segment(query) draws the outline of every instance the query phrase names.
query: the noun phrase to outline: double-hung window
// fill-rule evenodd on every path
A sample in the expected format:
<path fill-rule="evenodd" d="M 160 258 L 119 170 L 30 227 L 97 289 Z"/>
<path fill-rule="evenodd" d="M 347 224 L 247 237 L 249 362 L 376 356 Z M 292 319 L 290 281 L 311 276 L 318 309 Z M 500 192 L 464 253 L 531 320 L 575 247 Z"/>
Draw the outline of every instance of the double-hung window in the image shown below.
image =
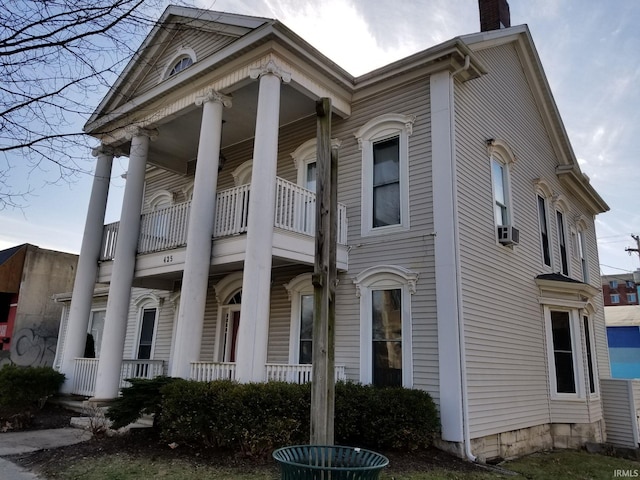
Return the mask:
<path fill-rule="evenodd" d="M 411 328 L 411 295 L 416 291 L 417 274 L 403 267 L 388 265 L 367 268 L 355 278 L 356 290 L 360 298 L 360 379 L 362 383 L 383 386 L 398 386 L 411 387 L 413 383 Z"/>
<path fill-rule="evenodd" d="M 494 206 L 494 213 L 495 221 L 497 226 L 504 226 L 510 224 L 510 214 L 508 204 L 508 183 L 507 168 L 506 164 L 493 157 L 492 156 L 491 162 L 493 186 Z"/>
<path fill-rule="evenodd" d="M 580 258 L 582 277 L 583 282 L 588 283 L 589 281 L 586 244 L 585 233 L 583 230 L 579 230 L 577 236 L 578 244 L 577 246 L 578 254 Z"/>
<path fill-rule="evenodd" d="M 414 115 L 386 114 L 372 119 L 360 128 L 355 134 L 362 152 L 362 201 L 361 232 L 363 236 L 394 232 L 409 229 L 409 140 L 415 119 Z"/>
<path fill-rule="evenodd" d="M 312 359 L 313 339 L 312 341 L 313 327 L 314 291 L 310 273 L 305 273 L 297 276 L 284 286 L 288 292 L 291 300 L 290 340 L 289 351 L 289 364 L 312 364 Z"/>
<path fill-rule="evenodd" d="M 555 374 L 555 381 L 556 393 L 563 394 L 573 394 L 577 393 L 576 384 L 576 374 L 574 344 L 570 313 L 569 311 L 559 311 L 553 310 L 550 312 L 553 346 L 553 355 Z"/>
<path fill-rule="evenodd" d="M 551 260 L 550 239 L 547 215 L 547 201 L 543 196 L 539 195 L 537 197 L 538 211 L 539 225 L 541 241 L 542 254 L 544 265 L 551 267 Z"/>
<path fill-rule="evenodd" d="M 564 215 L 560 210 L 556 211 L 557 228 L 558 240 L 558 244 L 560 255 L 560 261 L 561 273 L 567 277 L 569 275 L 569 271 L 568 248 Z"/>

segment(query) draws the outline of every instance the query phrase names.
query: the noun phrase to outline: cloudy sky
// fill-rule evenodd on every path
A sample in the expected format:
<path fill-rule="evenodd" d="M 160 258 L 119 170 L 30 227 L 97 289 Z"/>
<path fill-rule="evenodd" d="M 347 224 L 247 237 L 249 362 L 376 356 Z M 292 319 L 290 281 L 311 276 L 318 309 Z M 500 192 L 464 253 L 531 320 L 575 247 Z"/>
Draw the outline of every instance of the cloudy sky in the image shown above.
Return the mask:
<path fill-rule="evenodd" d="M 528 24 L 575 152 L 582 169 L 611 208 L 610 212 L 600 215 L 596 222 L 602 273 L 611 274 L 632 271 L 640 267 L 638 255 L 627 255 L 624 248 L 636 246 L 630 234 L 640 234 L 640 214 L 635 197 L 640 191 L 640 151 L 635 140 L 640 134 L 640 0 L 509 0 L 512 25 Z M 358 75 L 456 36 L 479 31 L 478 0 L 397 0 L 393 2 L 376 0 L 199 0 L 193 6 L 222 11 L 277 18 L 349 72 Z M 27 242 L 46 248 L 75 252 L 79 251 L 91 182 L 89 175 L 70 185 L 44 185 L 35 172 L 27 179 L 34 192 L 24 210 L 0 210 L 0 249 Z M 115 162 L 106 223 L 118 220 L 124 183 L 120 176 L 126 169 L 126 157 Z"/>

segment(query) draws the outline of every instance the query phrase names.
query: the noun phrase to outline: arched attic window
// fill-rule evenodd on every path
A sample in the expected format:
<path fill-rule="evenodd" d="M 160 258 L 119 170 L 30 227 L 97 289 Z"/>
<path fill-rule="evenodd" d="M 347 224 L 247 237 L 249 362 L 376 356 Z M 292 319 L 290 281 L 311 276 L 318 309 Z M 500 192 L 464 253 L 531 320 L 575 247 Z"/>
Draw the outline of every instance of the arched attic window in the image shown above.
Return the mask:
<path fill-rule="evenodd" d="M 176 52 L 176 53 L 166 65 L 161 80 L 164 80 L 181 72 L 196 62 L 196 55 L 194 50 L 189 48 L 182 48 Z"/>

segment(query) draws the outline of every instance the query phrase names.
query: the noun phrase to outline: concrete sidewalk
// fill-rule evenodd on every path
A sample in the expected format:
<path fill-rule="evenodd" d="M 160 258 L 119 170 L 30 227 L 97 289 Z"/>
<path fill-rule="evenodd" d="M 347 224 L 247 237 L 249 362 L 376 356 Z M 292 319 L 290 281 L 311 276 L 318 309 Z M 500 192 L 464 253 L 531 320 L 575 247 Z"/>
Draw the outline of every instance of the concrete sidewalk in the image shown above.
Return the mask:
<path fill-rule="evenodd" d="M 11 455 L 30 453 L 40 450 L 49 449 L 76 444 L 91 439 L 91 433 L 87 431 L 74 428 L 60 428 L 62 429 L 39 430 L 19 432 L 10 432 L 0 433 L 0 457 Z M 27 471 L 15 465 L 6 459 L 0 458 L 0 480 L 32 480 L 40 478 L 34 474 Z"/>

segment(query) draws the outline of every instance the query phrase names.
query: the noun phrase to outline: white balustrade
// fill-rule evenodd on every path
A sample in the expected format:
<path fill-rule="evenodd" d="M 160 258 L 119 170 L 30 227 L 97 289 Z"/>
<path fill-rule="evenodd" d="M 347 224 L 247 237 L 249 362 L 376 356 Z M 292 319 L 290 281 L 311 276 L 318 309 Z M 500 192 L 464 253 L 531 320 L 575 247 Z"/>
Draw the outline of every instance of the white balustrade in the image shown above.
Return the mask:
<path fill-rule="evenodd" d="M 161 251 L 186 245 L 186 237 L 190 206 L 190 202 L 185 202 L 142 215 L 141 219 L 138 249 L 139 254 Z M 316 197 L 314 193 L 282 178 L 277 178 L 274 226 L 280 229 L 310 236 L 315 235 L 315 223 Z M 248 209 L 250 190 L 250 185 L 243 185 L 218 192 L 216 199 L 214 234 L 216 238 L 241 234 L 247 232 Z M 114 258 L 116 241 L 118 236 L 119 221 L 104 227 L 101 260 L 110 260 Z M 345 245 L 347 241 L 347 227 L 346 206 L 338 203 L 338 244 Z"/>
<path fill-rule="evenodd" d="M 266 373 L 267 381 L 278 381 L 301 384 L 311 382 L 312 378 L 312 364 L 278 364 L 270 363 L 266 365 Z M 337 381 L 346 380 L 345 369 L 344 365 L 335 365 L 335 380 Z"/>
<path fill-rule="evenodd" d="M 217 194 L 214 230 L 214 237 L 220 237 L 234 235 L 247 232 L 248 210 L 250 185 L 248 184 L 221 191 Z"/>
<path fill-rule="evenodd" d="M 230 380 L 235 380 L 236 363 L 230 362 L 192 362 L 191 364 L 190 379 L 198 381 Z"/>
<path fill-rule="evenodd" d="M 149 253 L 178 247 L 186 244 L 187 225 L 189 216 L 190 206 L 190 202 L 182 203 L 162 208 L 156 211 L 141 215 L 140 234 L 138 245 L 138 253 Z"/>
<path fill-rule="evenodd" d="M 90 396 L 94 395 L 99 359 L 95 358 L 75 358 L 74 383 L 72 393 L 77 395 Z M 164 374 L 163 360 L 123 360 L 120 381 L 120 389 L 131 385 L 126 380 L 130 378 L 142 378 L 151 379 Z"/>
<path fill-rule="evenodd" d="M 98 358 L 75 358 L 74 379 L 74 383 L 72 391 L 73 394 L 88 396 L 92 396 L 95 390 L 95 384 L 97 375 L 98 363 Z"/>
<path fill-rule="evenodd" d="M 103 240 L 100 255 L 100 260 L 109 260 L 114 258 L 115 254 L 115 248 L 117 240 L 119 227 L 119 222 L 115 222 L 110 224 L 105 225 L 103 232 Z"/>

